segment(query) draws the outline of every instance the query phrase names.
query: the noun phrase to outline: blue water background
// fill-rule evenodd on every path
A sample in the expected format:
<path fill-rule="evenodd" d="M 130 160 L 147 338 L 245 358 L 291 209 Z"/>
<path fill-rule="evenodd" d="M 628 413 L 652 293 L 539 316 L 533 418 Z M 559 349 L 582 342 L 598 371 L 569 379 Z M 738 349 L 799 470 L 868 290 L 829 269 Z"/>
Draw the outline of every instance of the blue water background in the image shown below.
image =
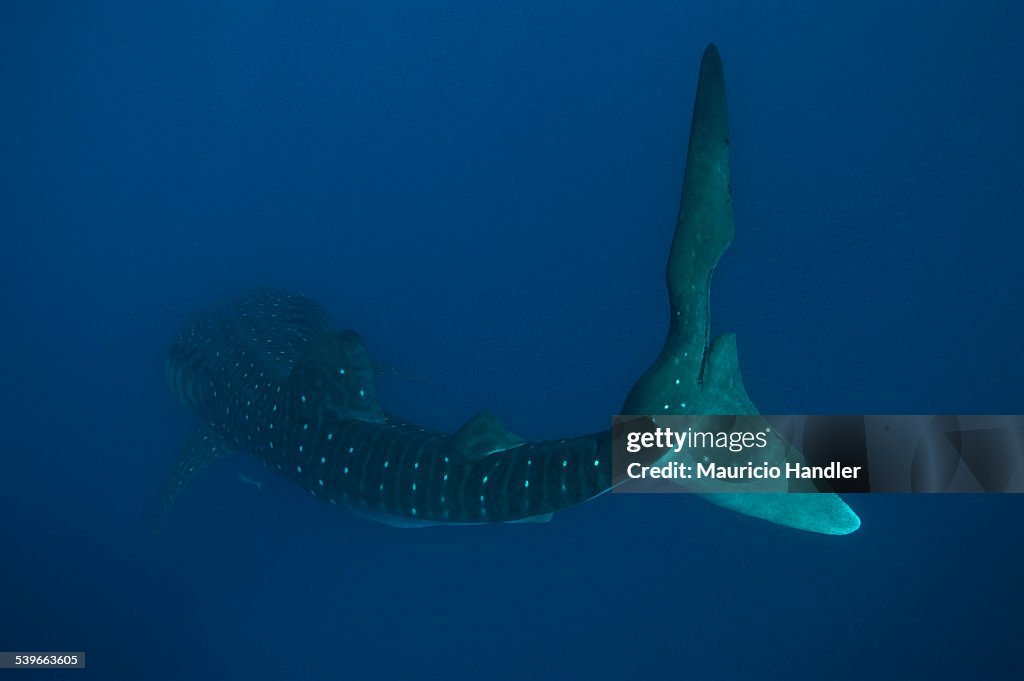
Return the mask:
<path fill-rule="evenodd" d="M 3 304 L 0 518 L 0 649 L 88 651 L 88 678 L 602 679 L 641 678 L 1016 678 L 1024 638 L 1021 539 L 1024 499 L 998 496 L 851 498 L 864 528 L 846 539 L 804 534 L 732 514 L 685 496 L 607 496 L 560 514 L 548 525 L 397 531 L 328 508 L 244 456 L 220 462 L 185 490 L 161 536 L 150 532 L 155 503 L 194 420 L 165 388 L 162 360 L 180 325 L 194 309 L 257 285 L 301 290 L 323 302 L 338 325 L 359 329 L 374 357 L 404 374 L 380 379 L 387 410 L 448 430 L 487 407 L 527 439 L 571 435 L 603 428 L 660 347 L 667 321 L 663 268 L 677 206 L 699 57 L 709 40 L 724 54 L 729 95 L 737 236 L 713 278 L 714 330 L 736 332 L 749 394 L 766 413 L 1021 413 L 1024 173 L 1024 10 L 1017 2 L 254 2 L 4 2 L 0 8 L 0 300 Z M 262 492 L 240 481 L 238 472 L 262 482 Z"/>

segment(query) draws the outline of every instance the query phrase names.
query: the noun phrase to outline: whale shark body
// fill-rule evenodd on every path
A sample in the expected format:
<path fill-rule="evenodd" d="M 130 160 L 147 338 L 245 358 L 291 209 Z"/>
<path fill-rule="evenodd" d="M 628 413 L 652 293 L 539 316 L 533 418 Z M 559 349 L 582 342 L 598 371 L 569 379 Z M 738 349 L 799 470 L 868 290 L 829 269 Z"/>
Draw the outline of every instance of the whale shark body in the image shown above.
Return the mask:
<path fill-rule="evenodd" d="M 183 453 L 171 492 L 180 487 L 183 473 L 194 474 L 213 460 L 233 451 L 246 451 L 325 501 L 349 507 L 359 513 L 400 525 L 417 522 L 474 523 L 531 519 L 581 502 L 610 487 L 611 445 L 607 432 L 553 442 L 528 443 L 510 433 L 491 413 L 480 414 L 451 436 L 407 423 L 384 413 L 376 401 L 373 364 L 355 332 L 331 330 L 324 310 L 306 296 L 280 291 L 257 291 L 203 312 L 185 327 L 167 362 L 168 379 L 174 393 L 198 415 L 201 425 Z"/>
<path fill-rule="evenodd" d="M 494 414 L 483 411 L 451 435 L 412 424 L 384 411 L 376 399 L 373 363 L 359 336 L 353 331 L 333 329 L 324 310 L 306 295 L 263 289 L 202 311 L 186 325 L 169 354 L 165 372 L 173 393 L 196 414 L 200 424 L 180 456 L 162 503 L 163 516 L 187 481 L 219 457 L 243 450 L 324 501 L 396 526 L 537 521 L 603 493 L 622 479 L 613 466 L 609 431 L 544 442 L 527 442 L 509 431 Z M 693 116 L 681 206 L 666 271 L 670 304 L 670 329 L 661 354 L 631 390 L 621 411 L 626 414 L 757 414 L 744 389 L 732 334 L 709 341 L 709 294 L 712 271 L 734 236 L 729 180 L 727 115 L 723 69 L 717 49 L 711 44 L 703 56 Z M 833 493 L 807 494 L 706 494 L 709 501 L 745 514 L 799 529 L 829 534 L 846 534 L 860 527 L 858 517 Z M 787 448 L 789 459 L 800 455 Z"/>

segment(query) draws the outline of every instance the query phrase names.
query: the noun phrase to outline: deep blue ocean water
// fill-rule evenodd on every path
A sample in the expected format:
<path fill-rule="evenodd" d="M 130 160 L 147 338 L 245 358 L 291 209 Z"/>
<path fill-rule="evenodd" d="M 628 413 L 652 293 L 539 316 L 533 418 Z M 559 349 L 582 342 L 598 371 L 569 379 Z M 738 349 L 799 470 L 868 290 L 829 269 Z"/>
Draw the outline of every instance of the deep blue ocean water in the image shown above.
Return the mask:
<path fill-rule="evenodd" d="M 851 496 L 864 527 L 846 538 L 809 535 L 726 512 L 688 496 L 607 495 L 557 515 L 552 523 L 399 531 L 330 508 L 243 455 L 217 463 L 182 494 L 163 533 L 151 531 L 159 494 L 194 420 L 166 388 L 162 361 L 181 324 L 196 309 L 257 285 L 301 290 L 325 304 L 338 325 L 358 329 L 375 358 L 398 369 L 378 387 L 388 410 L 448 430 L 486 407 L 529 440 L 602 429 L 661 346 L 667 319 L 662 271 L 676 213 L 699 57 L 710 40 L 722 50 L 729 93 L 736 239 L 713 278 L 714 332 L 735 331 L 748 392 L 765 413 L 1021 413 L 1024 220 L 1024 10 L 1015 2 L 452 2 L 252 2 L 5 2 L 0 9 L 0 293 L 4 309 L 0 526 L 0 650 L 87 650 L 89 669 L 59 676 L 105 679 L 727 679 L 1016 679 L 1024 642 L 1021 535 L 1024 499 L 993 496 Z"/>

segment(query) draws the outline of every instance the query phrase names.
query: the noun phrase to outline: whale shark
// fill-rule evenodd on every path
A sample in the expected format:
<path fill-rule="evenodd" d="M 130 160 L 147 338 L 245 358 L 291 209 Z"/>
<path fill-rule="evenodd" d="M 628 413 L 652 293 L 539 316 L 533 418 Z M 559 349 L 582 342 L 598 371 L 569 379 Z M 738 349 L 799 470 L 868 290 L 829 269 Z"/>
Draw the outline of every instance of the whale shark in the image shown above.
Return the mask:
<path fill-rule="evenodd" d="M 198 312 L 182 329 L 166 361 L 166 378 L 173 394 L 197 416 L 198 426 L 182 450 L 160 505 L 162 519 L 185 484 L 214 461 L 236 452 L 247 452 L 320 500 L 368 518 L 399 527 L 545 521 L 554 513 L 597 497 L 624 480 L 613 459 L 610 430 L 547 441 L 527 441 L 510 431 L 493 412 L 481 412 L 451 434 L 409 422 L 384 410 L 377 400 L 374 362 L 357 332 L 333 328 L 326 311 L 306 295 L 280 290 L 256 290 Z M 723 66 L 717 48 L 710 44 L 702 56 L 685 168 L 682 199 L 666 269 L 670 323 L 662 351 L 629 392 L 621 413 L 657 416 L 677 414 L 758 414 L 743 386 L 734 334 L 710 338 L 710 284 L 715 267 L 735 234 L 729 176 L 729 138 Z M 802 494 L 708 494 L 703 497 L 719 506 L 789 527 L 826 534 L 849 534 L 861 525 L 857 515 L 834 493 Z M 787 460 L 800 460 L 800 454 L 784 443 L 775 443 Z"/>

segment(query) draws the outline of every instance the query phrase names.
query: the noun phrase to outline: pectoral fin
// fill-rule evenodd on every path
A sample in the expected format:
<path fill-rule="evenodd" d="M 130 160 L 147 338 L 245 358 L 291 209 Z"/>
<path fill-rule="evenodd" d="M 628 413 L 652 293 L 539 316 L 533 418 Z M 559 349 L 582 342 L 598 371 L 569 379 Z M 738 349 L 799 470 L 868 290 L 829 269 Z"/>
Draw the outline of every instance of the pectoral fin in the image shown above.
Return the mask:
<path fill-rule="evenodd" d="M 230 455 L 232 451 L 222 437 L 211 428 L 199 427 L 191 436 L 183 448 L 176 462 L 172 476 L 163 495 L 157 521 L 158 526 L 162 525 L 176 497 L 188 482 L 216 460 Z"/>

